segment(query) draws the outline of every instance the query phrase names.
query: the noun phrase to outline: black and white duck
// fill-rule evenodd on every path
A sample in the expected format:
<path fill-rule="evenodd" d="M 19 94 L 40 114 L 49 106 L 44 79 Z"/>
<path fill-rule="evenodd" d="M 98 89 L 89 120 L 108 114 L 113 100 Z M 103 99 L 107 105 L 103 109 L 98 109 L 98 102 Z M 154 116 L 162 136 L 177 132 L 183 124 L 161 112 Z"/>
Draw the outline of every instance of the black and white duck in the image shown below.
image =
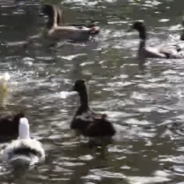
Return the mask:
<path fill-rule="evenodd" d="M 95 36 L 100 32 L 100 28 L 97 26 L 93 24 L 86 25 L 84 24 L 64 24 L 63 19 L 63 14 L 59 8 L 55 5 L 44 5 L 41 11 L 44 14 L 48 16 L 47 28 L 48 30 L 47 36 L 55 40 L 62 40 L 81 41 L 86 41 Z"/>
<path fill-rule="evenodd" d="M 111 137 L 115 135 L 116 131 L 112 123 L 108 120 L 107 119 L 107 114 L 102 114 L 94 112 L 89 106 L 88 101 L 88 94 L 85 82 L 84 80 L 77 80 L 74 85 L 72 89 L 72 91 L 76 91 L 79 95 L 80 99 L 80 105 L 71 123 L 71 129 L 73 129 L 77 130 L 84 136 L 93 138 L 104 137 Z"/>
<path fill-rule="evenodd" d="M 138 57 L 141 58 L 158 58 L 175 59 L 184 58 L 184 48 L 177 44 L 169 45 L 163 45 L 155 47 L 148 47 L 147 44 L 147 34 L 145 24 L 141 21 L 137 21 L 131 26 L 131 30 L 133 29 L 138 31 L 140 40 L 138 51 Z M 184 39 L 184 32 L 181 36 L 181 40 Z"/>
<path fill-rule="evenodd" d="M 24 117 L 19 119 L 19 125 L 18 127 L 19 137 L 18 139 L 11 142 L 1 153 L 1 159 L 15 166 L 24 165 L 26 165 L 27 166 L 36 164 L 42 161 L 44 161 L 45 157 L 45 152 L 42 146 L 41 142 L 38 141 L 30 138 L 30 129 L 28 119 Z"/>

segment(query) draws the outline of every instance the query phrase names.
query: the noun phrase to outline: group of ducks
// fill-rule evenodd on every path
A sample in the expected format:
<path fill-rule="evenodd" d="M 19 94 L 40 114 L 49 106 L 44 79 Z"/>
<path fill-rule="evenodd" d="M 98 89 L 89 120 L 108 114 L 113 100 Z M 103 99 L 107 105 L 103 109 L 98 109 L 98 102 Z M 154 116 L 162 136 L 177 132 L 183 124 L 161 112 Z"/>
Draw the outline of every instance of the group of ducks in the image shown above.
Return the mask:
<path fill-rule="evenodd" d="M 29 125 L 28 119 L 25 117 L 24 113 L 19 112 L 19 113 L 12 115 L 6 115 L 0 118 L 0 141 L 2 142 L 13 140 L 1 153 L 1 159 L 5 160 L 14 165 L 20 164 L 32 165 L 44 160 L 45 158 L 45 153 L 41 143 L 39 141 L 30 138 Z M 88 93 L 86 85 L 84 80 L 77 80 L 74 85 L 70 91 L 74 91 L 77 92 L 80 98 L 80 105 L 77 110 L 75 115 L 71 122 L 70 128 L 80 133 L 80 135 L 90 138 L 110 138 L 110 139 L 114 136 L 116 132 L 115 128 L 111 122 L 107 118 L 107 114 L 102 114 L 94 112 L 89 106 L 88 101 Z"/>
<path fill-rule="evenodd" d="M 30 138 L 29 128 L 29 124 L 28 120 L 25 116 L 21 111 L 20 113 L 12 115 L 5 115 L 4 117 L 0 117 L 0 141 L 8 141 L 13 140 L 1 153 L 1 158 L 10 162 L 11 163 L 20 163 L 34 164 L 45 159 L 45 153 L 41 143 L 38 141 Z M 107 137 L 112 138 L 116 134 L 116 130 L 114 126 L 108 119 L 106 114 L 102 114 L 94 112 L 89 106 L 88 101 L 88 93 L 85 82 L 84 80 L 77 80 L 73 86 L 72 91 L 76 91 L 79 95 L 80 99 L 80 105 L 71 123 L 70 128 L 76 130 L 82 135 L 86 137 L 99 138 L 103 137 Z M 86 25 L 82 24 L 70 24 L 65 25 L 61 22 L 62 18 L 62 13 L 60 9 L 56 6 L 48 5 L 44 5 L 42 9 L 42 13 L 48 16 L 46 36 L 50 39 L 57 41 L 65 39 L 72 41 L 83 41 L 88 40 L 99 33 L 100 29 L 99 27 L 93 24 Z M 139 33 L 140 41 L 138 53 L 138 57 L 149 58 L 180 58 L 184 57 L 184 48 L 179 45 L 175 44 L 169 46 L 159 47 L 147 47 L 146 44 L 147 35 L 146 34 L 146 29 L 144 23 L 139 20 L 132 25 L 131 29 L 137 30 Z M 184 32 L 181 36 L 181 40 L 184 40 Z"/>

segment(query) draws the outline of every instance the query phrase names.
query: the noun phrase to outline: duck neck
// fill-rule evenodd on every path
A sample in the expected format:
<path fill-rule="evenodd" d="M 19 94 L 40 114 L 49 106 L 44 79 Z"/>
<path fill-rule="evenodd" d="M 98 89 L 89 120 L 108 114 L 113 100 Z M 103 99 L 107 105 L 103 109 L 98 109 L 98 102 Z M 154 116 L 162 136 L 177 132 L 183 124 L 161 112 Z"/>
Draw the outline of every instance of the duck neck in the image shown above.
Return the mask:
<path fill-rule="evenodd" d="M 21 118 L 19 122 L 19 138 L 22 139 L 30 139 L 30 129 L 29 124 L 27 118 Z"/>
<path fill-rule="evenodd" d="M 49 29 L 53 27 L 56 27 L 57 25 L 57 21 L 58 15 L 57 10 L 55 6 L 53 6 L 52 9 L 52 13 L 50 13 L 50 15 L 48 17 L 47 28 Z"/>
<path fill-rule="evenodd" d="M 142 27 L 139 31 L 139 36 L 140 40 L 139 49 L 144 48 L 146 44 L 146 37 L 147 39 L 146 31 L 145 27 Z"/>
<path fill-rule="evenodd" d="M 21 129 L 23 130 L 19 129 L 19 138 L 22 139 L 30 139 L 30 136 L 29 129 Z"/>
<path fill-rule="evenodd" d="M 60 25 L 60 27 L 63 23 L 64 25 L 64 21 L 63 10 L 62 12 L 59 8 L 55 9 L 57 10 L 57 25 Z"/>
<path fill-rule="evenodd" d="M 140 40 L 139 46 L 139 50 L 141 50 L 145 48 L 146 42 L 145 40 Z"/>
<path fill-rule="evenodd" d="M 56 6 L 54 6 L 53 11 L 53 27 L 56 27 L 57 26 L 58 12 Z"/>
<path fill-rule="evenodd" d="M 79 92 L 80 100 L 81 108 L 84 109 L 88 109 L 89 108 L 88 103 L 88 93 L 86 87 L 85 88 L 83 91 Z"/>

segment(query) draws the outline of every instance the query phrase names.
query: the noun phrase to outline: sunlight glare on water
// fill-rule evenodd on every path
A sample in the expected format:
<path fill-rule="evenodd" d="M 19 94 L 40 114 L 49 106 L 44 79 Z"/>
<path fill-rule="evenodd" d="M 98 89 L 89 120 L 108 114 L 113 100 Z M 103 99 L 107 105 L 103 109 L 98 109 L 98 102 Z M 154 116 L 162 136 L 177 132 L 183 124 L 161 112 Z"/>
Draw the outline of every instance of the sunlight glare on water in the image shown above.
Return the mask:
<path fill-rule="evenodd" d="M 46 162 L 27 172 L 24 176 L 12 174 L 3 162 L 0 167 L 0 183 L 22 184 L 59 183 L 68 184 L 72 183 L 79 184 L 83 183 L 88 184 L 117 184 L 121 183 L 134 184 L 163 183 L 167 184 L 174 183 L 182 183 L 184 174 L 184 145 L 183 141 L 184 131 L 184 71 L 184 64 L 183 59 L 176 60 L 148 59 L 144 67 L 140 66 L 135 57 L 139 42 L 137 32 L 127 32 L 134 20 L 144 20 L 148 31 L 148 45 L 153 45 L 177 43 L 183 43 L 179 40 L 182 29 L 181 25 L 183 14 L 183 0 L 159 1 L 138 0 L 120 1 L 109 0 L 101 1 L 66 0 L 54 2 L 62 5 L 65 11 L 65 22 L 87 22 L 94 20 L 101 29 L 99 36 L 95 39 L 86 43 L 79 44 L 62 42 L 59 46 L 50 48 L 42 46 L 38 43 L 26 48 L 15 47 L 16 43 L 24 41 L 26 37 L 37 34 L 45 21 L 39 15 L 40 6 L 43 2 L 21 0 L 17 1 L 9 0 L 5 1 L 0 0 L 1 9 L 0 18 L 0 32 L 1 36 L 0 53 L 0 83 L 6 83 L 4 79 L 8 79 L 6 88 L 0 96 L 0 107 L 2 111 L 24 111 L 30 121 L 31 135 L 42 142 L 46 151 Z M 102 148 L 91 148 L 87 143 L 87 139 L 70 130 L 70 123 L 79 105 L 79 98 L 76 92 L 70 91 L 77 79 L 85 79 L 89 92 L 90 105 L 95 111 L 107 113 L 109 119 L 114 122 L 117 132 L 112 143 Z"/>

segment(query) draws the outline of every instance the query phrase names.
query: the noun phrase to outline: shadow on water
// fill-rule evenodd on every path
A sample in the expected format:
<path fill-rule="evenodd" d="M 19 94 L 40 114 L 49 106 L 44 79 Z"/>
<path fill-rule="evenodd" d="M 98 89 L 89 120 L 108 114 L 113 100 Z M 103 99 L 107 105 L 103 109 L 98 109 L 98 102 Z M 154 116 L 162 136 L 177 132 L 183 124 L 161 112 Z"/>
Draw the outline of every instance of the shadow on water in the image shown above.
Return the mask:
<path fill-rule="evenodd" d="M 23 41 L 28 37 L 38 33 L 45 20 L 38 16 L 40 5 L 37 1 L 23 1 L 16 2 L 10 1 L 0 1 L 1 8 L 0 17 L 0 75 L 7 71 L 11 76 L 7 95 L 0 95 L 1 110 L 11 111 L 24 110 L 30 120 L 32 136 L 42 141 L 46 150 L 47 157 L 46 162 L 35 169 L 26 172 L 26 177 L 21 177 L 1 171 L 0 180 L 5 183 L 30 183 L 34 184 L 41 183 L 90 183 L 113 184 L 122 183 L 178 183 L 183 181 L 184 166 L 183 155 L 183 106 L 184 102 L 183 85 L 183 71 L 184 67 L 183 60 L 160 60 L 148 59 L 144 66 L 135 59 L 138 45 L 138 33 L 127 33 L 126 30 L 135 19 L 144 19 L 148 28 L 149 40 L 148 44 L 154 45 L 171 43 L 171 35 L 177 42 L 181 29 L 180 24 L 183 11 L 182 0 L 164 2 L 143 0 L 139 1 L 75 1 L 65 0 L 59 3 L 65 10 L 65 22 L 86 22 L 94 19 L 101 27 L 101 33 L 94 41 L 83 44 L 76 44 L 62 43 L 59 48 L 29 47 L 23 49 L 7 47 L 3 43 L 9 43 Z M 66 99 L 61 99 L 60 92 L 70 89 L 75 80 L 81 78 L 85 79 L 89 89 L 90 105 L 95 110 L 108 113 L 110 119 L 115 123 L 118 133 L 113 142 L 103 149 L 88 147 L 85 139 L 75 135 L 69 129 L 70 122 L 79 103 L 79 96 L 72 96 Z"/>

